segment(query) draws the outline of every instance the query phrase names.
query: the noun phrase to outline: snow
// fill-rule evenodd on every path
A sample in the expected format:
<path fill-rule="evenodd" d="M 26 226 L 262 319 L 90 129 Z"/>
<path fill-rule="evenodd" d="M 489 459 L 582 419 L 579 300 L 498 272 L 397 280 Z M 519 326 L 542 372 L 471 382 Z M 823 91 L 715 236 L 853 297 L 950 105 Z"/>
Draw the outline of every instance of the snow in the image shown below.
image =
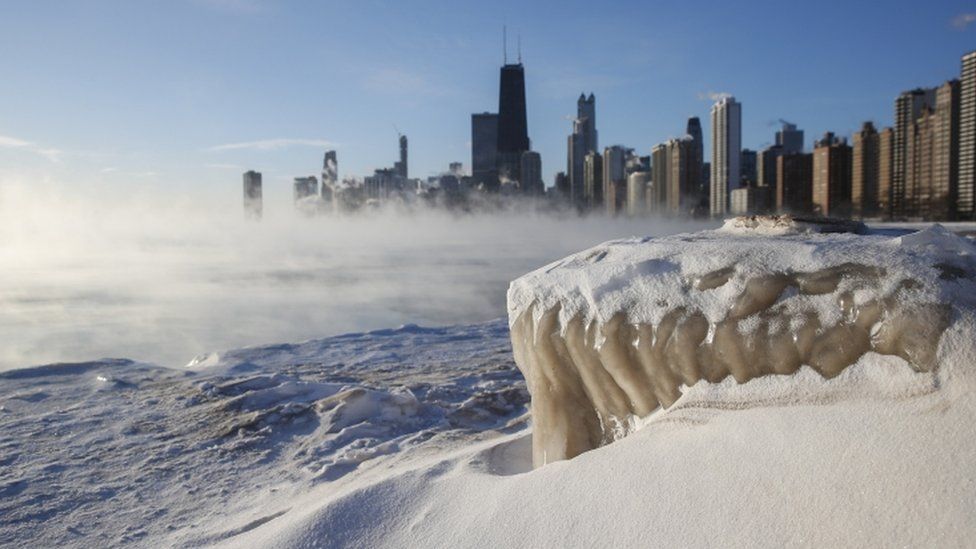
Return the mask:
<path fill-rule="evenodd" d="M 671 403 L 621 420 L 615 442 L 533 469 L 533 443 L 539 420 L 530 417 L 528 388 L 513 359 L 510 325 L 505 320 L 440 328 L 416 326 L 208 353 L 177 370 L 118 358 L 0 372 L 0 546 L 114 547 L 485 547 L 671 546 L 686 547 L 879 546 L 968 546 L 976 533 L 976 436 L 976 300 L 972 244 L 934 227 L 918 234 L 764 234 L 715 231 L 661 238 L 616 240 L 542 268 L 513 283 L 509 311 L 551 324 L 559 337 L 569 337 L 577 316 L 623 331 L 620 311 L 628 311 L 628 322 L 660 324 L 655 307 L 698 309 L 707 322 L 720 322 L 737 306 L 746 332 L 762 327 L 741 299 L 752 280 L 776 272 L 790 278 L 770 308 L 787 318 L 815 312 L 823 321 L 819 336 L 876 300 L 898 295 L 888 312 L 950 306 L 949 322 L 937 330 L 935 363 L 892 346 L 864 352 L 835 372 L 805 361 L 788 374 L 681 383 Z M 619 348 L 605 337 L 599 361 Z M 893 341 L 915 341 L 903 330 Z M 533 312 L 559 304 L 559 313 Z M 886 337 L 879 325 L 872 341 Z"/>

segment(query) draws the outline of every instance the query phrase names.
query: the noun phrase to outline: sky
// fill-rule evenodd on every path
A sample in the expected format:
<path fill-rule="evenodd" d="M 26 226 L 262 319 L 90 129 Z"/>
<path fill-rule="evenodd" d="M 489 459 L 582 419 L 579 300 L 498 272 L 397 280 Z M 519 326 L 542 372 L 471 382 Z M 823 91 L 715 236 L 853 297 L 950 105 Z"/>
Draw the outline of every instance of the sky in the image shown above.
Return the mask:
<path fill-rule="evenodd" d="M 701 116 L 709 144 L 708 110 L 716 94 L 731 93 L 743 104 L 743 145 L 757 150 L 772 141 L 777 119 L 787 119 L 806 131 L 807 146 L 826 130 L 849 136 L 865 120 L 891 125 L 894 98 L 901 90 L 934 85 L 958 76 L 961 55 L 976 48 L 976 4 L 952 0 L 865 2 L 645 2 L 408 1 L 134 0 L 71 2 L 4 1 L 0 14 L 0 180 L 57 185 L 67 193 L 104 188 L 198 190 L 239 195 L 243 170 L 263 171 L 267 194 L 287 195 L 292 177 L 319 173 L 325 148 L 338 150 L 340 176 L 361 175 L 392 164 L 397 154 L 397 131 L 410 137 L 410 176 L 424 177 L 444 171 L 452 160 L 470 167 L 470 113 L 497 110 L 498 70 L 502 62 L 502 26 L 508 27 L 510 61 L 519 35 L 526 74 L 529 132 L 533 147 L 541 153 L 546 182 L 565 167 L 566 142 L 579 93 L 596 93 L 600 145 L 623 144 L 645 155 L 655 143 L 683 134 L 687 116 Z"/>

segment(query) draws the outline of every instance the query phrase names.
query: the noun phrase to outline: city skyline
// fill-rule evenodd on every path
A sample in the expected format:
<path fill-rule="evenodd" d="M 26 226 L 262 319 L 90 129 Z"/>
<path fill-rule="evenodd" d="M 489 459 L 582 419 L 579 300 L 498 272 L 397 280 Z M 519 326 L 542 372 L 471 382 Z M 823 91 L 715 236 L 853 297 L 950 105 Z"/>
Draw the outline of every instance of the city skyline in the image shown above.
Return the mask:
<path fill-rule="evenodd" d="M 268 70 L 278 54 L 290 51 L 303 62 L 330 58 L 320 44 L 314 56 L 300 47 L 279 45 L 252 58 L 258 45 L 270 46 L 267 36 L 253 34 L 253 44 L 229 45 L 229 38 L 254 31 L 264 21 L 284 21 L 289 30 L 302 28 L 294 18 L 317 10 L 261 3 L 200 1 L 180 4 L 179 9 L 199 18 L 186 29 L 190 44 L 203 41 L 204 30 L 217 36 L 204 63 L 191 60 L 179 75 L 168 64 L 187 61 L 185 45 L 166 55 L 162 47 L 115 28 L 82 42 L 76 67 L 64 66 L 65 45 L 85 33 L 68 29 L 63 40 L 42 42 L 25 35 L 25 27 L 47 36 L 62 35 L 57 24 L 45 20 L 46 8 L 25 6 L 0 25 L 11 51 L 31 52 L 23 58 L 0 61 L 19 86 L 0 92 L 0 158 L 5 178 L 47 175 L 62 181 L 70 174 L 82 180 L 134 181 L 237 186 L 241 172 L 251 168 L 264 173 L 266 190 L 277 185 L 290 191 L 291 180 L 318 164 L 324 149 L 336 149 L 341 159 L 340 176 L 364 175 L 397 157 L 395 131 L 411 137 L 411 176 L 421 177 L 447 171 L 449 162 L 462 161 L 470 174 L 470 114 L 494 109 L 501 58 L 501 30 L 509 5 L 487 15 L 477 31 L 452 30 L 425 44 L 410 42 L 409 54 L 425 57 L 431 74 L 464 66 L 450 86 L 428 85 L 441 79 L 410 78 L 412 62 L 399 63 L 405 54 L 383 50 L 391 65 L 405 67 L 397 74 L 384 69 L 347 81 L 349 57 L 381 57 L 371 47 L 348 48 L 329 62 L 300 67 L 288 62 L 280 71 L 283 76 L 307 75 L 309 81 L 276 77 Z M 739 60 L 700 51 L 719 38 L 700 35 L 698 43 L 669 48 L 648 39 L 613 37 L 616 54 L 594 62 L 605 46 L 589 54 L 556 52 L 565 33 L 582 28 L 583 20 L 570 16 L 560 31 L 542 29 L 547 8 L 534 8 L 508 20 L 510 36 L 521 35 L 532 149 L 541 154 L 544 184 L 552 186 L 554 173 L 565 170 L 566 142 L 575 99 L 583 91 L 599 98 L 601 143 L 623 143 L 645 156 L 655 144 L 677 136 L 689 116 L 706 120 L 716 94 L 731 93 L 748 106 L 743 117 L 743 148 L 762 149 L 771 142 L 777 119 L 791 120 L 814 137 L 829 131 L 849 137 L 868 119 L 880 127 L 893 125 L 892 100 L 904 90 L 941 83 L 958 73 L 958 60 L 969 46 L 974 28 L 953 22 L 968 11 L 962 3 L 948 3 L 923 14 L 875 13 L 859 42 L 877 37 L 879 22 L 912 27 L 917 38 L 906 45 L 892 42 L 855 52 L 853 37 L 837 45 L 851 56 L 828 60 L 837 67 L 838 81 L 812 88 L 809 75 L 828 63 L 813 44 L 801 42 L 803 34 L 828 27 L 821 17 L 812 17 L 809 29 L 794 29 L 794 63 L 775 65 L 776 51 L 757 58 L 757 39 L 743 40 Z M 104 5 L 74 14 L 95 27 L 145 14 L 129 6 L 111 15 Z M 867 20 L 859 7 L 844 8 L 847 19 L 832 22 L 825 37 L 838 36 Z M 90 56 L 126 37 L 136 51 L 97 62 Z M 72 98 L 53 109 L 31 108 L 59 89 Z M 632 9 L 679 20 L 683 12 L 672 8 L 632 5 Z M 29 72 L 28 61 L 65 67 L 64 72 L 39 76 Z M 142 86 L 173 79 L 153 98 L 135 98 Z M 340 11 L 354 29 L 366 24 L 352 6 Z M 330 74 L 343 85 L 318 86 L 317 97 L 304 89 Z M 365 97 L 348 107 L 329 97 L 355 92 Z M 214 108 L 197 124 L 188 123 L 203 103 Z M 255 89 L 228 86 L 246 74 Z M 714 12 L 701 14 L 702 23 L 730 10 L 719 5 Z M 234 74 L 221 73 L 216 64 L 233 60 Z M 122 69 L 131 64 L 146 66 L 123 79 Z M 621 70 L 623 58 L 648 71 Z M 758 7 L 741 7 L 736 17 L 748 18 Z M 703 123 L 705 148 L 712 144 L 709 125 Z M 121 91 L 104 93 L 108 83 L 122 83 Z M 757 66 L 765 66 L 768 78 L 756 79 Z M 129 95 L 110 108 L 115 92 Z M 771 28 L 769 39 L 791 33 Z M 451 21 L 460 14 L 438 15 L 437 21 Z M 149 68 L 159 69 L 159 77 L 147 78 Z M 854 73 L 853 65 L 875 60 Z M 347 121 L 329 121 L 340 113 Z M 643 66 L 632 61 L 645 55 Z M 159 112 L 148 112 L 152 102 Z"/>

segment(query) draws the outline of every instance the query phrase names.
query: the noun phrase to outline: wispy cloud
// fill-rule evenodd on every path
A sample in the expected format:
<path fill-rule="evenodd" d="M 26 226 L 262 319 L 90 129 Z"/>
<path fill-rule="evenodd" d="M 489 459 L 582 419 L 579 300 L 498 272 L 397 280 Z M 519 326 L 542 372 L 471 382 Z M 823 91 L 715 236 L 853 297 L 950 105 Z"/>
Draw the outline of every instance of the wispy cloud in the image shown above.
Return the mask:
<path fill-rule="evenodd" d="M 100 173 L 107 174 L 112 174 L 129 177 L 149 178 L 158 176 L 160 174 L 155 171 L 127 171 L 114 166 L 101 168 Z"/>
<path fill-rule="evenodd" d="M 240 150 L 273 151 L 298 146 L 323 148 L 336 147 L 335 143 L 327 140 L 317 139 L 279 138 L 216 145 L 207 149 L 208 151 L 217 152 Z"/>
<path fill-rule="evenodd" d="M 698 93 L 698 100 L 707 100 L 716 102 L 725 99 L 731 98 L 733 95 L 727 92 L 719 92 L 710 91 L 706 92 L 702 92 Z"/>
<path fill-rule="evenodd" d="M 972 23 L 976 22 L 976 13 L 963 13 L 954 17 L 951 21 L 951 25 L 958 30 L 964 30 L 968 28 Z"/>
<path fill-rule="evenodd" d="M 64 151 L 55 148 L 45 147 L 33 142 L 9 136 L 0 135 L 0 148 L 15 149 L 42 156 L 53 162 L 60 162 L 60 158 Z"/>

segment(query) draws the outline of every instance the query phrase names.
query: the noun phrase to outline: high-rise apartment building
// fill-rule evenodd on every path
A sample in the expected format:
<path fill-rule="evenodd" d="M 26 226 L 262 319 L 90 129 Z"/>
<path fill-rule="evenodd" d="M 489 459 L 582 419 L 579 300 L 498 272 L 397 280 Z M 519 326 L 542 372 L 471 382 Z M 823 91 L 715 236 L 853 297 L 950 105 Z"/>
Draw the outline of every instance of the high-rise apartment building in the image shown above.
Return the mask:
<path fill-rule="evenodd" d="M 776 203 L 776 210 L 782 213 L 809 214 L 812 210 L 813 164 L 813 155 L 808 153 L 796 153 L 794 154 L 784 154 L 777 158 Z"/>
<path fill-rule="evenodd" d="M 498 188 L 497 156 L 498 126 L 499 117 L 496 113 L 486 113 L 472 114 L 472 180 L 475 185 L 480 185 L 489 190 L 494 190 Z"/>
<path fill-rule="evenodd" d="M 711 113 L 712 144 L 710 188 L 710 212 L 712 216 L 721 216 L 726 213 L 729 197 L 729 191 L 739 186 L 741 174 L 740 168 L 741 156 L 741 105 L 732 96 L 721 99 L 712 106 Z"/>
<path fill-rule="evenodd" d="M 920 215 L 926 219 L 939 220 L 953 220 L 957 218 L 958 208 L 959 180 L 958 176 L 959 164 L 960 109 L 960 81 L 951 79 L 936 90 L 936 103 L 933 115 L 931 141 L 931 174 L 928 187 L 923 194 L 925 199 L 920 205 Z"/>
<path fill-rule="evenodd" d="M 253 219 L 259 219 L 262 217 L 263 207 L 262 174 L 253 170 L 243 173 L 243 201 L 245 217 Z"/>
<path fill-rule="evenodd" d="M 814 213 L 825 216 L 846 217 L 851 216 L 851 149 L 845 139 L 835 137 L 833 133 L 827 132 L 822 140 L 815 143 L 813 158 L 813 180 L 812 199 Z"/>
<path fill-rule="evenodd" d="M 891 199 L 893 175 L 894 137 L 894 131 L 890 126 L 881 130 L 878 135 L 878 178 L 876 200 L 878 215 L 885 219 L 892 218 Z"/>
<path fill-rule="evenodd" d="M 648 188 L 651 178 L 650 172 L 644 171 L 637 171 L 629 174 L 627 180 L 627 192 L 626 207 L 627 215 L 631 217 L 641 216 L 646 214 L 647 194 Z"/>
<path fill-rule="evenodd" d="M 667 209 L 668 199 L 667 190 L 669 183 L 669 179 L 670 155 L 667 143 L 663 143 L 652 146 L 651 163 L 651 188 L 646 196 L 647 202 L 647 209 L 649 213 L 661 213 Z"/>
<path fill-rule="evenodd" d="M 956 204 L 956 218 L 962 220 L 976 220 L 976 51 L 963 55 L 959 88 L 959 111 L 958 184 Z"/>
<path fill-rule="evenodd" d="M 904 92 L 895 100 L 895 124 L 894 128 L 892 181 L 890 194 L 891 202 L 891 213 L 894 218 L 904 218 L 911 215 L 911 207 L 906 202 L 906 198 L 910 198 L 911 191 L 908 187 L 907 177 L 908 167 L 908 157 L 915 132 L 915 125 L 924 110 L 934 107 L 935 95 L 935 88 L 925 89 L 919 88 L 914 90 Z"/>
<path fill-rule="evenodd" d="M 879 187 L 878 183 L 880 163 L 879 150 L 879 134 L 871 121 L 865 122 L 860 131 L 854 133 L 852 151 L 852 183 L 851 190 L 852 216 L 859 218 L 877 216 Z"/>
<path fill-rule="evenodd" d="M 697 162 L 697 153 L 693 137 L 686 136 L 680 139 L 672 139 L 667 142 L 667 173 L 666 200 L 668 213 L 674 215 L 685 214 L 689 213 L 697 206 L 698 200 L 700 171 Z"/>
<path fill-rule="evenodd" d="M 527 128 L 527 121 L 524 67 L 520 62 L 515 64 L 506 64 L 502 66 L 500 76 L 497 149 L 497 164 L 499 178 L 520 181 L 520 162 L 522 153 L 531 149 Z"/>

